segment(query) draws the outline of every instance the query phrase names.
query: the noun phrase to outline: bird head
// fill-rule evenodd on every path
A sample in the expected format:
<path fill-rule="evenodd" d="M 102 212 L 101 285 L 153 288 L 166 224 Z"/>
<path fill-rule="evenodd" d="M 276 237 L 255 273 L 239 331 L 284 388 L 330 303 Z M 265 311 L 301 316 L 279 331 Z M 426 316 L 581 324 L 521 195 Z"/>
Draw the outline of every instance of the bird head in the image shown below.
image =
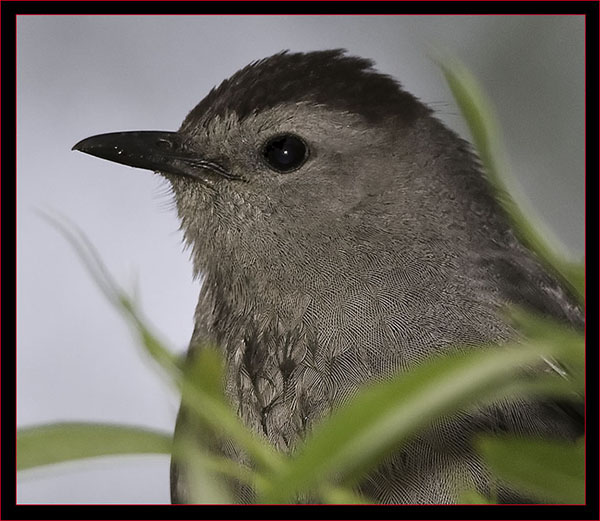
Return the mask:
<path fill-rule="evenodd" d="M 340 50 L 305 53 L 283 52 L 246 66 L 213 90 L 188 114 L 177 132 L 141 131 L 105 134 L 84 139 L 72 148 L 98 157 L 161 174 L 171 183 L 186 242 L 192 246 L 197 272 L 205 265 L 244 250 L 261 247 L 290 256 L 289 243 L 300 251 L 319 234 L 323 242 L 347 232 L 349 224 L 359 222 L 392 231 L 404 225 L 397 235 L 415 237 L 434 224 L 448 225 L 445 212 L 457 204 L 454 190 L 462 185 L 457 175 L 452 183 L 439 174 L 442 156 L 458 153 L 467 165 L 474 164 L 462 141 L 431 116 L 431 110 L 402 88 L 393 78 L 375 71 L 370 60 L 348 56 Z"/>

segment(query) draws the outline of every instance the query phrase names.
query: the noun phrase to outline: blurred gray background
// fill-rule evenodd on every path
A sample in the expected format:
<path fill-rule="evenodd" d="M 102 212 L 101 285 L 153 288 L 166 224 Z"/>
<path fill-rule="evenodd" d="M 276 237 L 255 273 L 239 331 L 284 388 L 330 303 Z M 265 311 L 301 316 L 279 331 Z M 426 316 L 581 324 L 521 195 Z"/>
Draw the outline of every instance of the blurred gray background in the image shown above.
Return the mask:
<path fill-rule="evenodd" d="M 153 129 L 176 130 L 188 111 L 215 85 L 251 61 L 285 49 L 304 51 L 343 47 L 351 53 L 374 59 L 379 70 L 398 78 L 405 88 L 433 107 L 440 118 L 468 139 L 468 134 L 440 72 L 427 55 L 432 45 L 460 57 L 481 81 L 497 109 L 512 170 L 540 217 L 577 258 L 584 253 L 584 17 L 572 16 L 19 16 L 17 24 L 17 141 L 18 147 L 17 212 L 18 222 L 17 253 L 18 425 L 24 426 L 57 421 L 97 421 L 127 423 L 171 432 L 177 409 L 177 397 L 144 356 L 126 324 L 103 298 L 63 237 L 36 213 L 36 209 L 59 211 L 80 226 L 98 248 L 110 270 L 127 289 L 136 287 L 145 314 L 174 349 L 183 352 L 190 336 L 199 281 L 193 281 L 187 253 L 183 252 L 178 225 L 165 182 L 153 175 L 69 151 L 74 143 L 89 135 L 118 130 Z M 168 457 L 149 456 L 100 459 L 32 471 L 19 475 L 17 501 L 23 503 L 168 503 Z"/>

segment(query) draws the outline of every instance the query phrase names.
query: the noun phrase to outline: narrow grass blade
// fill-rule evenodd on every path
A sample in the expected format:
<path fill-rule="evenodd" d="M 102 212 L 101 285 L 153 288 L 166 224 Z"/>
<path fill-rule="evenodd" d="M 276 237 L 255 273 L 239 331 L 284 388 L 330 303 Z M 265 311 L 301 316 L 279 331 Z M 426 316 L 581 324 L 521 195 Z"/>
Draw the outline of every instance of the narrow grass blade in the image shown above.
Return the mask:
<path fill-rule="evenodd" d="M 585 386 L 585 338 L 583 332 L 574 329 L 556 321 L 517 307 L 511 307 L 508 311 L 508 316 L 520 331 L 531 341 L 552 344 L 555 348 L 560 364 L 551 359 L 546 359 L 547 363 L 566 379 L 570 384 L 574 392 L 583 397 Z"/>
<path fill-rule="evenodd" d="M 242 473 L 242 467 L 227 459 L 214 456 L 207 452 L 204 447 L 191 437 L 187 436 L 179 436 L 174 443 L 173 457 L 181 464 L 185 464 L 185 478 L 180 478 L 180 483 L 182 479 L 187 489 L 187 499 L 190 503 L 205 504 L 232 504 L 234 501 L 225 478 L 227 476 L 231 477 L 249 479 L 247 475 Z"/>
<path fill-rule="evenodd" d="M 474 490 L 466 490 L 459 495 L 457 503 L 460 504 L 495 504 L 491 499 L 487 498 L 478 492 Z"/>
<path fill-rule="evenodd" d="M 526 366 L 539 365 L 541 355 L 553 355 L 555 350 L 547 346 L 518 345 L 512 347 L 492 348 L 449 357 L 435 359 L 405 374 L 400 374 L 391 380 L 373 385 L 362 391 L 349 402 L 333 413 L 331 417 L 317 427 L 279 477 L 273 481 L 277 484 L 262 498 L 266 502 L 284 502 L 290 500 L 298 490 L 317 490 L 322 483 L 336 476 L 348 481 L 355 479 L 374 466 L 385 456 L 433 420 L 461 409 L 502 395 L 503 386 L 513 390 L 518 371 Z"/>
<path fill-rule="evenodd" d="M 223 376 L 219 354 L 210 349 L 202 347 L 193 363 L 182 364 L 179 358 L 168 349 L 153 332 L 136 305 L 114 279 L 104 264 L 99 254 L 91 242 L 79 228 L 65 218 L 44 213 L 44 217 L 64 236 L 73 247 L 101 291 L 136 331 L 145 350 L 167 373 L 178 388 L 183 391 L 183 401 L 202 421 L 203 426 L 230 438 L 241 445 L 259 464 L 268 468 L 278 467 L 281 461 L 275 451 L 245 427 L 227 402 L 222 389 Z"/>
<path fill-rule="evenodd" d="M 183 380 L 182 397 L 183 406 L 187 408 L 196 416 L 203 426 L 212 430 L 216 435 L 228 437 L 240 445 L 248 453 L 261 469 L 276 471 L 280 469 L 283 462 L 281 455 L 244 425 L 226 399 L 223 389 L 224 381 L 222 359 L 217 351 L 208 347 L 202 347 L 186 363 Z"/>
<path fill-rule="evenodd" d="M 561 358 L 579 358 L 582 362 L 584 358 L 584 338 L 582 332 L 555 320 L 516 306 L 513 306 L 508 309 L 508 316 L 520 331 L 530 340 L 548 342 L 554 344 Z"/>
<path fill-rule="evenodd" d="M 585 502 L 585 472 L 583 439 L 574 444 L 546 441 L 538 439 L 504 438 L 484 438 L 479 441 L 478 447 L 485 459 L 497 476 L 544 501 L 571 504 L 581 504 Z"/>
<path fill-rule="evenodd" d="M 136 305 L 114 279 L 104 264 L 99 253 L 81 229 L 64 217 L 57 214 L 53 215 L 46 212 L 39 212 L 43 217 L 63 235 L 73 248 L 97 285 L 107 299 L 126 320 L 130 323 L 140 336 L 141 342 L 147 353 L 171 376 L 176 378 L 179 374 L 179 358 L 168 350 L 147 325 Z"/>
<path fill-rule="evenodd" d="M 513 195 L 518 192 L 510 185 L 512 181 L 507 164 L 503 159 L 499 129 L 490 104 L 477 81 L 464 65 L 455 59 L 444 57 L 437 60 L 452 93 L 469 127 L 474 143 L 484 167 L 484 171 L 498 201 L 511 221 L 514 229 L 521 242 L 538 256 L 544 264 L 565 282 L 583 305 L 585 300 L 584 271 L 581 265 L 566 260 L 563 248 L 557 240 L 535 215 L 528 202 L 520 198 L 518 204 Z"/>
<path fill-rule="evenodd" d="M 101 456 L 131 454 L 170 454 L 171 448 L 171 437 L 163 433 L 141 428 L 91 423 L 59 423 L 20 429 L 17 433 L 17 470 L 23 470 L 35 467 L 74 460 Z"/>
<path fill-rule="evenodd" d="M 357 494 L 348 488 L 331 486 L 325 486 L 321 488 L 320 494 L 326 504 L 345 504 L 349 505 L 356 504 L 374 504 L 369 498 Z"/>

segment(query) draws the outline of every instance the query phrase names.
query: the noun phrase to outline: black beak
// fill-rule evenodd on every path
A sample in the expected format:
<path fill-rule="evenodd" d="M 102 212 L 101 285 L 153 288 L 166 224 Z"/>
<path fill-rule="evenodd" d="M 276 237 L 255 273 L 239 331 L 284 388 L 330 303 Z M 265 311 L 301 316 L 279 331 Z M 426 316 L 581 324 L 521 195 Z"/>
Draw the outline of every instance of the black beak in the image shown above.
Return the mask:
<path fill-rule="evenodd" d="M 182 175 L 205 181 L 207 177 L 207 171 L 229 179 L 236 178 L 220 165 L 202 158 L 195 152 L 185 149 L 181 135 L 176 132 L 160 131 L 132 131 L 103 134 L 89 137 L 77 143 L 72 149 L 79 151 L 104 159 L 133 167 L 155 171 L 161 173 Z"/>

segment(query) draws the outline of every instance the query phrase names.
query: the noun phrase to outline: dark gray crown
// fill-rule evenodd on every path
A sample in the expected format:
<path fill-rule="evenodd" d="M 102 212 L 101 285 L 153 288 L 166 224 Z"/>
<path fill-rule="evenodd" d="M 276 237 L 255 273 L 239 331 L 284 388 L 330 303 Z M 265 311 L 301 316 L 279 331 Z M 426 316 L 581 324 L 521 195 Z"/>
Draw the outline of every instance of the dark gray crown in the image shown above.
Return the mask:
<path fill-rule="evenodd" d="M 393 78 L 375 71 L 371 60 L 345 55 L 343 48 L 309 53 L 291 53 L 285 51 L 252 63 L 237 72 L 211 91 L 190 113 L 183 126 L 206 117 L 222 116 L 228 112 L 235 112 L 240 119 L 284 103 L 306 101 L 324 105 L 332 109 L 359 114 L 370 123 L 379 123 L 390 117 L 398 117 L 407 123 L 431 111 L 410 94 L 402 90 L 400 84 Z"/>

